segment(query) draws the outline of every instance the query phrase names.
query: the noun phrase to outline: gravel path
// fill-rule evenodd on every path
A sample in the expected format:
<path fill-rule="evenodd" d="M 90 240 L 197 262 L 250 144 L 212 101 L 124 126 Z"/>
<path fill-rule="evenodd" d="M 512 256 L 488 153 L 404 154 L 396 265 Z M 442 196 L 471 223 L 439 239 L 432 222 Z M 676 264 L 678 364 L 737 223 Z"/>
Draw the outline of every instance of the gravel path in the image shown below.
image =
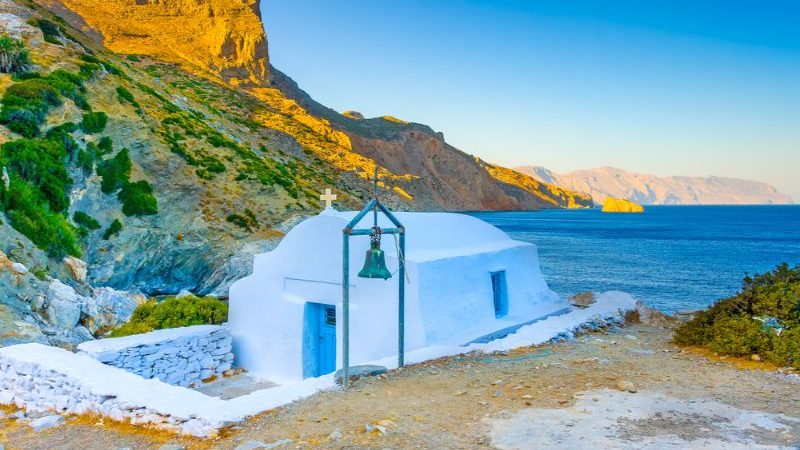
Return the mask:
<path fill-rule="evenodd" d="M 259 442 L 281 448 L 360 449 L 509 449 L 602 447 L 619 448 L 800 448 L 800 385 L 800 380 L 770 371 L 742 370 L 729 360 L 710 359 L 681 350 L 669 343 L 670 330 L 635 324 L 610 333 L 588 335 L 561 345 L 515 351 L 502 355 L 471 355 L 444 359 L 392 372 L 387 377 L 358 381 L 352 390 L 325 392 L 249 420 L 246 424 L 213 441 L 186 440 L 125 425 L 100 425 L 96 418 L 69 419 L 64 426 L 36 433 L 13 420 L 0 420 L 0 442 L 8 449 L 156 449 L 167 443 L 180 444 L 186 449 L 235 449 Z M 623 393 L 619 386 L 636 391 Z"/>

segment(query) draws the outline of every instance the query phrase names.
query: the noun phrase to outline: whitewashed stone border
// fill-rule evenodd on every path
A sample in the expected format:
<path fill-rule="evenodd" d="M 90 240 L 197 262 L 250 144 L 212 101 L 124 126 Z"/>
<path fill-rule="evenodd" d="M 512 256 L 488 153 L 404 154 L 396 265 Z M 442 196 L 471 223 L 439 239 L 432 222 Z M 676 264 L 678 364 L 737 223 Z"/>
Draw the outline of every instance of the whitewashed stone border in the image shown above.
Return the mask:
<path fill-rule="evenodd" d="M 0 348 L 0 404 L 12 404 L 29 412 L 50 412 L 80 414 L 95 414 L 118 421 L 129 420 L 134 424 L 146 424 L 184 434 L 203 437 L 214 435 L 218 429 L 230 423 L 224 414 L 224 401 L 210 397 L 189 389 L 166 384 L 157 380 L 146 380 L 141 377 L 117 368 L 103 364 L 83 354 L 75 354 L 59 348 L 32 343 Z"/>
<path fill-rule="evenodd" d="M 189 386 L 215 376 L 219 376 L 232 367 L 234 358 L 230 333 L 225 327 L 216 325 L 201 325 L 188 327 L 160 330 L 142 334 L 118 338 L 112 338 L 86 342 L 78 345 L 78 351 L 106 364 L 123 369 L 147 379 L 156 378 L 166 383 L 181 386 Z"/>

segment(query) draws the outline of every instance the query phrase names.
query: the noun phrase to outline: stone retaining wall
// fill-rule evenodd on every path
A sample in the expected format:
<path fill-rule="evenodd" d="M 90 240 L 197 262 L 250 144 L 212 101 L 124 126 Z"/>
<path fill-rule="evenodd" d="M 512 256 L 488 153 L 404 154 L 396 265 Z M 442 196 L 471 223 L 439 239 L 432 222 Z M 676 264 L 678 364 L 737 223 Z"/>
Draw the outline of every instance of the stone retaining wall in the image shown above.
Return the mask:
<path fill-rule="evenodd" d="M 238 419 L 228 419 L 224 401 L 204 395 L 196 391 L 163 383 L 157 380 L 147 380 L 118 368 L 106 365 L 84 354 L 75 354 L 59 348 L 35 344 L 22 344 L 0 349 L 0 405 L 14 405 L 29 412 L 54 412 L 64 414 L 95 414 L 118 421 L 130 420 L 135 425 L 144 424 L 193 436 L 203 437 L 215 435 L 218 429 L 234 422 Z"/>
<path fill-rule="evenodd" d="M 232 351 L 232 339 L 228 330 L 224 326 L 204 325 L 183 328 L 160 330 L 144 334 L 86 342 L 78 346 L 79 353 L 83 353 L 105 364 L 120 368 L 148 379 L 156 378 L 171 385 L 188 386 L 221 374 L 231 369 L 234 358 Z"/>

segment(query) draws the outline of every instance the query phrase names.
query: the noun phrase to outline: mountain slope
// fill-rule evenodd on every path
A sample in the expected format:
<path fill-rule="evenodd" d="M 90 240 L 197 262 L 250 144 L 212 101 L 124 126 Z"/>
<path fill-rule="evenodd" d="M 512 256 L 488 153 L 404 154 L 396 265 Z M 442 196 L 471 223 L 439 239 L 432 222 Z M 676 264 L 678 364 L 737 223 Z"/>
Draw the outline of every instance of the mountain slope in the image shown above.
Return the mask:
<path fill-rule="evenodd" d="M 551 183 L 569 190 L 590 194 L 596 203 L 602 204 L 606 197 L 624 198 L 641 204 L 658 205 L 741 204 L 785 204 L 792 203 L 792 199 L 787 195 L 780 192 L 770 185 L 756 181 L 721 177 L 689 177 L 681 176 L 659 177 L 648 174 L 639 174 L 612 167 L 604 167 L 561 174 L 557 174 L 545 168 L 536 166 L 525 166 L 514 169 L 546 183 Z"/>
<path fill-rule="evenodd" d="M 0 83 L 0 164 L 9 176 L 0 185 L 0 249 L 8 260 L 0 265 L 1 324 L 35 324 L 31 337 L 55 327 L 68 330 L 60 339 L 68 342 L 98 331 L 80 324 L 94 317 L 84 303 L 101 286 L 151 295 L 172 294 L 182 290 L 226 296 L 229 283 L 249 272 L 253 254 L 271 248 L 294 223 L 321 210 L 318 192 L 328 186 L 338 191 L 338 208 L 358 208 L 372 190 L 368 178 L 377 164 L 381 165 L 381 196 L 394 209 L 443 210 L 529 209 L 591 205 L 591 199 L 494 166 L 449 146 L 440 134 L 425 126 L 389 118 L 366 119 L 345 117 L 313 101 L 287 77 L 269 66 L 267 45 L 254 0 L 173 0 L 45 1 L 0 0 L 0 32 L 13 38 L 1 60 L 19 59 L 19 63 L 1 65 Z M 52 304 L 69 308 L 70 326 L 58 320 L 63 313 Z"/>

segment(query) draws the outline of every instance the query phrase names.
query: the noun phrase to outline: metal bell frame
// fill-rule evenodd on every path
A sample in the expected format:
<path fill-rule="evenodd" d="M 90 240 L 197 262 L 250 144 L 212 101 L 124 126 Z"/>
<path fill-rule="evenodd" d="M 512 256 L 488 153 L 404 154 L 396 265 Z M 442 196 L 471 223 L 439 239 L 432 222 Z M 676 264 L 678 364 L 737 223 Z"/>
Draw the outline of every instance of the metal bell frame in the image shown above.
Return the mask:
<path fill-rule="evenodd" d="M 368 252 L 375 250 L 376 235 L 379 244 L 381 234 L 399 235 L 398 308 L 398 367 L 404 367 L 404 320 L 405 298 L 405 228 L 402 224 L 379 199 L 378 190 L 378 166 L 375 169 L 373 197 L 366 205 L 348 224 L 343 230 L 343 278 L 342 283 L 343 295 L 343 386 L 346 390 L 349 385 L 349 336 L 350 326 L 349 322 L 350 272 L 349 262 L 350 236 L 371 236 L 371 247 Z M 359 222 L 371 211 L 373 215 L 373 227 L 365 229 L 355 229 Z M 379 212 L 386 216 L 395 227 L 389 228 L 378 228 L 378 216 Z M 391 276 L 387 269 L 387 275 Z"/>

